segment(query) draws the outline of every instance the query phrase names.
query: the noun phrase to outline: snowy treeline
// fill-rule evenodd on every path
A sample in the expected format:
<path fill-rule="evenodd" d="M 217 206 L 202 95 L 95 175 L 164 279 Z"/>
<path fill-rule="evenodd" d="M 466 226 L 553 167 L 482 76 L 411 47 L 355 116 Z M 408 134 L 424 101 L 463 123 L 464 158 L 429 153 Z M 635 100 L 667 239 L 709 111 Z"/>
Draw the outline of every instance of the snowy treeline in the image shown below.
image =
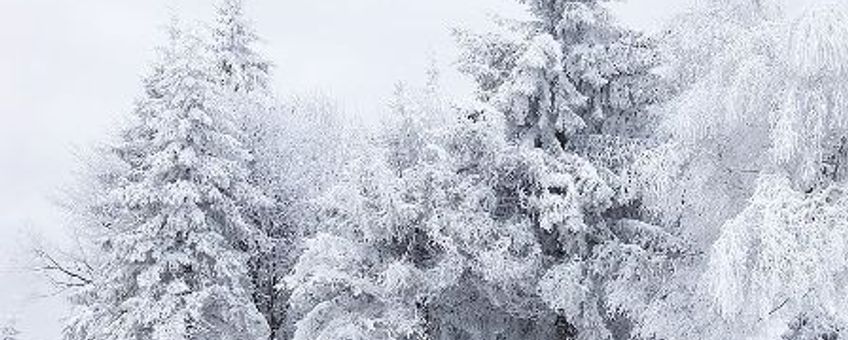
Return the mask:
<path fill-rule="evenodd" d="M 478 85 L 473 104 L 455 104 L 440 86 L 439 69 L 426 70 L 429 81 L 422 86 L 398 86 L 380 131 L 350 125 L 330 98 L 277 99 L 270 84 L 274 65 L 256 50 L 257 38 L 240 0 L 223 0 L 207 25 L 172 23 L 126 125 L 88 160 L 87 175 L 69 203 L 85 241 L 77 261 L 64 267 L 74 309 L 65 331 L 67 340 L 163 340 L 174 339 L 273 340 L 398 339 L 407 340 L 632 339 L 835 339 L 848 337 L 848 87 L 848 9 L 840 3 L 812 6 L 799 15 L 790 14 L 775 0 L 705 0 L 673 20 L 655 37 L 619 25 L 603 0 L 518 0 L 530 14 L 529 19 L 498 18 L 494 32 L 455 31 L 463 51 L 457 67 Z"/>

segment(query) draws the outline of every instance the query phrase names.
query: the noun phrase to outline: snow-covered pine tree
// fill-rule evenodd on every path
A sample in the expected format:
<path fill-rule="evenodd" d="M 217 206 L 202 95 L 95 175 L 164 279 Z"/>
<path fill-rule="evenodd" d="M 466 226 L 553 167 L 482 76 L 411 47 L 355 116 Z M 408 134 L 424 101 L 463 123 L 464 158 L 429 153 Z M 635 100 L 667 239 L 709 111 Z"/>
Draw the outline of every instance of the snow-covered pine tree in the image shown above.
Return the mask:
<path fill-rule="evenodd" d="M 522 146 L 526 157 L 550 158 L 541 162 L 542 181 L 536 191 L 524 192 L 534 198 L 527 213 L 548 259 L 543 269 L 546 273 L 539 283 L 539 294 L 560 316 L 560 328 L 575 330 L 580 339 L 604 339 L 630 336 L 630 330 L 639 324 L 641 311 L 651 299 L 660 295 L 662 277 L 672 269 L 670 261 L 684 256 L 685 248 L 679 240 L 661 228 L 637 221 L 642 215 L 638 198 L 628 180 L 633 157 L 650 139 L 655 120 L 648 107 L 664 99 L 663 81 L 653 70 L 660 62 L 654 41 L 615 24 L 603 1 L 522 0 L 533 17 L 528 21 L 503 20 L 503 33 L 481 35 L 459 33 L 459 40 L 466 48 L 464 70 L 477 80 L 479 98 L 504 116 L 509 140 Z M 591 183 L 613 189 L 612 196 L 592 201 L 574 201 L 561 186 L 569 187 L 567 178 L 572 178 L 578 187 Z M 545 150 L 545 154 L 535 155 L 534 148 Z"/>
<path fill-rule="evenodd" d="M 66 338 L 75 340 L 116 339 L 200 339 L 265 340 L 269 327 L 250 299 L 251 288 L 244 255 L 236 248 L 254 240 L 258 230 L 245 220 L 239 207 L 262 199 L 260 192 L 247 181 L 249 155 L 242 143 L 225 95 L 215 83 L 214 63 L 207 45 L 199 38 L 172 25 L 169 31 L 169 43 L 163 48 L 151 74 L 144 79 L 144 94 L 136 104 L 131 125 L 122 132 L 119 143 L 108 150 L 121 166 L 102 178 L 104 190 L 87 204 L 96 237 L 98 273 L 87 286 L 72 297 L 76 312 L 66 327 Z"/>
<path fill-rule="evenodd" d="M 271 330 L 270 339 L 276 339 L 285 319 L 287 299 L 286 292 L 276 289 L 290 265 L 295 234 L 292 221 L 286 219 L 282 206 L 284 199 L 277 189 L 283 179 L 277 167 L 278 158 L 283 157 L 279 134 L 279 109 L 271 88 L 271 74 L 272 64 L 257 51 L 255 46 L 259 39 L 246 14 L 243 0 L 222 0 L 217 5 L 215 18 L 211 28 L 211 50 L 215 62 L 216 80 L 222 85 L 225 96 L 230 102 L 244 137 L 243 142 L 253 157 L 249 165 L 249 181 L 262 190 L 270 200 L 261 206 L 241 206 L 242 210 L 250 223 L 258 227 L 263 233 L 262 247 L 250 250 L 249 270 L 254 288 L 253 297 L 257 307 L 264 316 Z"/>
<path fill-rule="evenodd" d="M 278 110 L 276 100 L 271 87 L 271 70 L 273 65 L 256 50 L 256 45 L 259 39 L 246 15 L 243 0 L 223 0 L 216 6 L 216 16 L 211 28 L 210 48 L 215 65 L 213 78 L 216 84 L 221 85 L 227 102 L 243 132 L 245 145 L 253 155 L 250 178 L 256 185 L 266 187 L 273 186 L 275 178 L 271 163 L 273 158 L 277 156 L 277 137 L 274 133 Z M 260 224 L 266 224 L 270 221 L 255 221 Z"/>
<path fill-rule="evenodd" d="M 211 39 L 209 48 L 215 65 L 213 79 L 214 83 L 220 85 L 224 101 L 238 123 L 245 146 L 253 156 L 250 163 L 250 179 L 256 185 L 262 187 L 272 187 L 275 179 L 272 161 L 277 155 L 276 135 L 273 133 L 277 110 L 277 104 L 270 85 L 272 64 L 254 49 L 258 38 L 246 16 L 242 0 L 222 0 L 216 8 L 216 16 L 211 29 Z M 256 211 L 249 211 L 258 220 L 253 222 L 270 232 L 273 217 Z M 244 207 L 248 210 L 262 210 L 263 207 Z"/>
<path fill-rule="evenodd" d="M 505 20 L 501 23 L 505 32 L 483 35 L 460 32 L 459 39 L 466 49 L 462 69 L 473 76 L 479 84 L 479 95 L 482 100 L 493 104 L 506 115 L 510 135 L 525 144 L 553 151 L 570 148 L 575 136 L 601 134 L 628 137 L 646 136 L 653 121 L 645 108 L 661 99 L 660 78 L 651 72 L 660 62 L 654 41 L 638 33 L 617 26 L 602 1 L 552 0 L 522 0 L 534 18 L 529 21 L 515 21 Z"/>

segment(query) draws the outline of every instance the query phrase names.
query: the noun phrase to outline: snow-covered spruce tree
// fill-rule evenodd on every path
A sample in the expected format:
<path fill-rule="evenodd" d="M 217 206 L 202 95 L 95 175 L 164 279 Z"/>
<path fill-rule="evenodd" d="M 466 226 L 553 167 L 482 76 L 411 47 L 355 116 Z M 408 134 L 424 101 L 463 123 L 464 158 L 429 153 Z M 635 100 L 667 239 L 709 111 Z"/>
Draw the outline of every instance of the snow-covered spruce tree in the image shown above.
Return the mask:
<path fill-rule="evenodd" d="M 648 107 L 662 100 L 664 92 L 662 79 L 652 71 L 659 63 L 656 46 L 650 39 L 617 26 L 602 1 L 522 0 L 532 15 L 531 21 L 505 21 L 503 33 L 480 35 L 461 33 L 460 40 L 466 47 L 464 70 L 478 81 L 480 99 L 505 116 L 508 140 L 522 146 L 527 156 L 548 158 L 549 171 L 556 173 L 559 163 L 570 164 L 583 157 L 584 168 L 568 169 L 561 177 L 553 176 L 537 191 L 529 191 L 539 210 L 526 212 L 547 260 L 537 291 L 550 308 L 558 312 L 562 329 L 574 329 L 578 338 L 591 339 L 627 337 L 640 324 L 641 310 L 662 291 L 661 278 L 673 269 L 671 261 L 684 256 L 685 250 L 681 242 L 661 228 L 637 221 L 643 217 L 639 199 L 628 180 L 633 157 L 650 142 L 655 120 Z M 610 197 L 596 202 L 573 202 L 556 178 L 584 178 L 587 173 L 597 173 L 594 180 L 611 189 Z M 535 156 L 537 148 L 546 152 Z"/>
<path fill-rule="evenodd" d="M 459 39 L 466 49 L 462 69 L 473 76 L 479 85 L 479 95 L 482 100 L 493 104 L 506 115 L 510 135 L 525 144 L 551 150 L 576 148 L 572 143 L 581 136 L 601 134 L 622 137 L 644 137 L 649 133 L 653 120 L 645 108 L 661 99 L 661 79 L 650 71 L 660 63 L 654 41 L 638 33 L 618 27 L 601 1 L 537 0 L 521 0 L 528 8 L 534 19 L 526 22 L 502 20 L 503 32 L 480 35 L 460 32 Z"/>
<path fill-rule="evenodd" d="M 248 165 L 250 183 L 261 189 L 270 200 L 267 204 L 240 207 L 250 223 L 258 227 L 262 233 L 262 247 L 250 251 L 249 270 L 254 288 L 253 297 L 257 307 L 264 316 L 271 330 L 270 339 L 275 339 L 284 322 L 287 299 L 286 292 L 276 289 L 290 265 L 294 240 L 293 222 L 286 219 L 282 206 L 285 199 L 276 189 L 282 185 L 277 160 L 283 157 L 279 134 L 279 109 L 271 88 L 271 74 L 272 64 L 257 51 L 255 46 L 259 39 L 246 15 L 243 0 L 222 0 L 217 5 L 215 19 L 211 27 L 211 49 L 215 65 L 215 81 L 222 85 L 226 100 L 230 101 L 243 137 L 243 143 L 252 156 L 252 160 Z"/>
<path fill-rule="evenodd" d="M 716 49 L 699 54 L 710 57 L 701 71 L 679 73 L 694 80 L 671 105 L 665 124 L 673 139 L 646 162 L 657 169 L 651 179 L 655 200 L 670 216 L 678 215 L 682 231 L 692 234 L 708 257 L 688 269 L 667 301 L 652 308 L 658 315 L 650 333 L 668 339 L 716 339 L 756 337 L 793 338 L 843 336 L 847 318 L 844 312 L 845 280 L 845 220 L 841 212 L 845 157 L 844 146 L 846 131 L 844 114 L 846 47 L 846 10 L 842 4 L 811 6 L 797 18 L 781 10 L 780 1 L 737 1 L 715 1 L 688 15 L 706 24 L 688 25 L 684 19 L 672 28 L 689 37 L 706 37 L 697 32 L 705 27 L 727 27 L 721 39 L 728 44 L 702 44 Z M 681 52 L 699 44 L 681 43 Z M 689 58 L 694 53 L 684 52 L 681 58 Z"/>
<path fill-rule="evenodd" d="M 117 339 L 211 339 L 256 340 L 268 338 L 268 326 L 250 299 L 251 288 L 244 255 L 237 249 L 254 240 L 258 230 L 245 220 L 239 208 L 262 199 L 260 192 L 247 181 L 249 154 L 243 146 L 225 95 L 214 80 L 214 63 L 207 45 L 195 35 L 173 27 L 169 31 L 169 43 L 163 48 L 151 74 L 144 79 L 144 95 L 137 102 L 130 126 L 121 133 L 120 141 L 108 151 L 120 166 L 101 178 L 104 189 L 87 205 L 97 248 L 96 274 L 90 283 L 71 298 L 76 310 L 66 329 L 66 338 L 76 340 Z"/>
<path fill-rule="evenodd" d="M 220 99 L 228 104 L 241 131 L 242 142 L 252 155 L 249 178 L 254 185 L 265 188 L 274 186 L 275 177 L 272 162 L 278 152 L 274 133 L 276 121 L 276 100 L 270 87 L 272 64 L 256 51 L 254 46 L 258 39 L 244 12 L 243 0 L 222 0 L 216 8 L 216 16 L 211 29 L 210 49 L 214 64 L 212 80 L 220 87 L 224 97 Z M 266 232 L 273 233 L 273 212 L 263 211 L 274 207 L 244 207 L 257 225 Z"/>

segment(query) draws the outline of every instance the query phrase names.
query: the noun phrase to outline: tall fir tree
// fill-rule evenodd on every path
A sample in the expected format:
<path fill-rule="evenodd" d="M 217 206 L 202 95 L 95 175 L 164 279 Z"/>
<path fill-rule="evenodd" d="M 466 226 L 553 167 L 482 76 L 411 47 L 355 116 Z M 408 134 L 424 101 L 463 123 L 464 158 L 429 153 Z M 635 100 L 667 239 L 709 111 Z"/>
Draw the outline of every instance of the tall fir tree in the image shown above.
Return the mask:
<path fill-rule="evenodd" d="M 491 103 L 504 113 L 507 119 L 509 135 L 524 144 L 543 148 L 552 152 L 573 148 L 571 144 L 579 136 L 600 134 L 627 137 L 646 137 L 654 120 L 645 108 L 662 100 L 661 79 L 651 71 L 660 63 L 654 41 L 638 33 L 619 27 L 612 18 L 603 1 L 563 0 L 520 0 L 533 16 L 529 21 L 501 19 L 502 33 L 478 34 L 460 32 L 459 39 L 466 49 L 463 60 L 462 69 L 474 77 L 479 85 L 478 94 L 481 100 Z"/>
<path fill-rule="evenodd" d="M 259 38 L 245 12 L 244 0 L 222 0 L 217 5 L 215 19 L 211 28 L 211 49 L 215 64 L 216 79 L 222 86 L 236 111 L 237 122 L 245 137 L 243 141 L 253 157 L 249 167 L 249 181 L 263 190 L 270 200 L 267 205 L 242 207 L 243 212 L 249 217 L 249 222 L 257 226 L 263 233 L 264 247 L 252 250 L 248 268 L 254 286 L 253 299 L 271 329 L 270 339 L 276 339 L 285 319 L 287 297 L 285 292 L 278 289 L 283 275 L 288 270 L 295 234 L 292 223 L 283 214 L 281 203 L 286 200 L 274 191 L 284 179 L 279 173 L 276 162 L 278 157 L 283 157 L 277 134 L 280 130 L 277 104 L 271 88 L 272 63 L 261 55 L 256 49 Z"/>
<path fill-rule="evenodd" d="M 655 42 L 641 34 L 619 27 L 602 0 L 520 0 L 532 15 L 530 20 L 500 20 L 501 32 L 482 34 L 458 33 L 459 40 L 466 48 L 462 69 L 478 82 L 478 98 L 505 118 L 507 139 L 522 147 L 527 157 L 541 150 L 551 173 L 563 171 L 580 185 L 587 173 L 597 173 L 591 177 L 612 192 L 610 196 L 594 202 L 574 202 L 553 178 L 541 184 L 540 190 L 525 193 L 535 198 L 537 212 L 527 212 L 547 260 L 538 288 L 540 296 L 557 313 L 559 333 L 582 339 L 624 338 L 637 334 L 644 308 L 652 300 L 662 296 L 662 279 L 673 269 L 673 262 L 684 256 L 686 244 L 665 229 L 640 221 L 646 219 L 632 175 L 635 158 L 652 140 L 656 119 L 650 107 L 666 99 L 664 80 L 654 72 L 661 60 Z M 575 160 L 584 167 L 571 167 Z"/>
<path fill-rule="evenodd" d="M 262 204 L 262 193 L 248 181 L 249 154 L 243 145 L 233 114 L 233 105 L 215 81 L 215 66 L 207 44 L 195 34 L 182 31 L 173 24 L 169 30 L 169 43 L 160 50 L 160 57 L 151 74 L 144 79 L 144 94 L 134 109 L 130 126 L 122 132 L 119 143 L 107 151 L 117 164 L 111 172 L 98 178 L 102 190 L 87 206 L 96 238 L 98 273 L 88 285 L 72 298 L 77 312 L 66 328 L 66 338 L 75 340 L 126 339 L 210 339 L 255 340 L 266 339 L 269 327 L 250 299 L 251 285 L 247 275 L 246 257 L 239 249 L 253 247 L 259 231 L 245 219 L 240 206 Z"/>

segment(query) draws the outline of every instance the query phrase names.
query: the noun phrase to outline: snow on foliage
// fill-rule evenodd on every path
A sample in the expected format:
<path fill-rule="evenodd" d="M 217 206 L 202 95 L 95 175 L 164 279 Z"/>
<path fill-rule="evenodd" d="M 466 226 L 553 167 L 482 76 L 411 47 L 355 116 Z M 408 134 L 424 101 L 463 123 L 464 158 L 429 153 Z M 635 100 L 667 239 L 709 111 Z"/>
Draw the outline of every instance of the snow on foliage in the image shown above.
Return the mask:
<path fill-rule="evenodd" d="M 848 8 L 831 0 L 791 16 L 779 0 L 705 0 L 672 21 L 662 34 L 652 38 L 619 26 L 602 0 L 518 0 L 529 11 L 529 20 L 498 19 L 498 30 L 486 33 L 456 32 L 463 51 L 459 65 L 477 84 L 476 102 L 460 107 L 446 100 L 435 67 L 422 88 L 398 84 L 382 129 L 375 134 L 351 125 L 330 98 L 291 98 L 279 104 L 271 87 L 271 63 L 255 49 L 258 41 L 241 0 L 222 0 L 204 36 L 172 26 L 126 127 L 116 142 L 94 157 L 90 176 L 72 206 L 89 243 L 79 282 L 72 296 L 75 311 L 66 328 L 67 340 L 169 339 L 282 340 L 387 339 L 670 339 L 834 339 L 847 336 L 848 262 L 847 112 Z M 11 340 L 13 331 L 0 329 Z"/>
<path fill-rule="evenodd" d="M 90 227 L 99 229 L 99 237 L 95 240 L 102 265 L 90 284 L 73 297 L 77 312 L 65 331 L 68 339 L 223 339 L 259 339 L 267 337 L 267 325 L 252 303 L 244 256 L 239 249 L 256 247 L 258 229 L 243 218 L 240 207 L 265 204 L 261 191 L 249 184 L 247 165 L 250 155 L 242 146 L 230 103 L 223 99 L 226 93 L 214 80 L 211 59 L 203 41 L 191 33 L 171 27 L 169 44 L 161 49 L 161 58 L 144 82 L 145 93 L 135 107 L 133 124 L 123 132 L 120 143 L 110 150 L 124 165 L 94 202 L 87 202 L 98 218 Z"/>
<path fill-rule="evenodd" d="M 212 32 L 212 51 L 215 55 L 217 67 L 220 71 L 220 80 L 226 87 L 230 88 L 235 92 L 242 92 L 247 93 L 259 91 L 267 91 L 270 85 L 269 73 L 272 65 L 255 50 L 255 44 L 259 39 L 246 15 L 243 0 L 223 0 L 216 6 L 216 18 L 211 28 Z"/>
<path fill-rule="evenodd" d="M 757 187 L 750 204 L 742 213 L 724 225 L 722 235 L 715 244 L 707 273 L 718 307 L 725 318 L 755 329 L 768 319 L 779 318 L 788 321 L 798 315 L 811 314 L 828 317 L 838 324 L 848 322 L 844 309 L 848 274 L 848 231 L 845 210 L 846 199 L 843 185 L 834 185 L 814 194 L 804 194 L 793 189 L 790 180 L 780 175 L 766 175 L 758 180 Z"/>
<path fill-rule="evenodd" d="M 802 181 L 801 185 L 810 186 L 839 174 L 832 173 L 833 162 L 839 162 L 841 143 L 838 137 L 844 129 L 844 119 L 840 113 L 844 106 L 845 87 L 843 82 L 838 80 L 843 72 L 840 65 L 845 61 L 845 45 L 839 37 L 844 31 L 844 8 L 840 5 L 823 5 L 805 11 L 797 20 L 782 16 L 761 18 L 759 23 L 746 26 L 736 26 L 726 46 L 713 51 L 713 61 L 708 61 L 711 68 L 674 102 L 673 113 L 666 129 L 686 143 L 696 143 L 722 153 L 769 162 L 768 158 L 775 158 Z M 704 143 L 719 137 L 727 140 Z M 749 132 L 740 135 L 742 128 Z M 704 16 L 714 16 L 711 11 Z"/>
<path fill-rule="evenodd" d="M 674 58 L 669 74 L 678 81 L 680 94 L 665 109 L 664 131 L 671 137 L 668 143 L 641 156 L 639 169 L 648 176 L 644 181 L 649 204 L 696 241 L 703 260 L 692 262 L 688 268 L 679 271 L 672 296 L 677 306 L 660 302 L 652 317 L 670 324 L 684 324 L 676 329 L 661 324 L 644 331 L 669 338 L 738 338 L 777 337 L 834 336 L 845 321 L 840 305 L 844 275 L 841 212 L 837 214 L 844 175 L 841 169 L 844 159 L 844 83 L 841 79 L 844 54 L 845 5 L 831 3 L 810 6 L 797 17 L 789 16 L 776 1 L 710 1 L 673 24 L 667 43 Z M 675 321 L 668 309 L 674 308 L 687 317 Z M 699 65 L 692 67 L 679 60 Z"/>
<path fill-rule="evenodd" d="M 284 208 L 283 196 L 278 194 L 282 181 L 278 174 L 280 165 L 278 159 L 285 156 L 278 133 L 279 109 L 270 85 L 272 64 L 256 50 L 259 39 L 245 13 L 246 9 L 242 0 L 223 0 L 216 4 L 214 21 L 207 29 L 209 37 L 207 42 L 213 68 L 212 81 L 221 87 L 221 100 L 225 100 L 233 109 L 233 121 L 237 126 L 244 149 L 251 154 L 246 165 L 247 181 L 267 198 L 265 204 L 241 204 L 241 212 L 249 224 L 256 226 L 262 245 L 248 252 L 248 272 L 252 288 L 251 297 L 270 328 L 272 340 L 282 330 L 285 318 L 286 294 L 276 289 L 290 264 L 295 241 L 291 225 L 283 220 Z"/>
<path fill-rule="evenodd" d="M 480 98 L 491 103 L 506 115 L 509 134 L 523 143 L 556 152 L 578 134 L 609 134 L 627 137 L 642 137 L 652 122 L 644 110 L 646 106 L 658 102 L 662 88 L 659 77 L 651 72 L 659 61 L 653 42 L 648 38 L 617 26 L 601 3 L 593 1 L 523 1 L 531 11 L 534 19 L 524 22 L 505 21 L 501 23 L 506 33 L 475 34 L 461 31 L 457 36 L 466 50 L 460 68 L 478 81 Z"/>
<path fill-rule="evenodd" d="M 661 102 L 666 90 L 662 78 L 654 71 L 660 61 L 654 41 L 616 25 L 601 1 L 553 1 L 523 1 L 534 17 L 529 21 L 503 21 L 504 34 L 475 34 L 460 32 L 459 39 L 467 51 L 461 68 L 478 81 L 480 99 L 505 116 L 507 140 L 520 146 L 517 152 L 536 166 L 535 173 L 541 174 L 537 187 L 520 182 L 514 184 L 524 189 L 532 208 L 530 222 L 540 229 L 535 231 L 546 259 L 544 276 L 537 290 L 551 310 L 563 317 L 561 330 L 584 340 L 616 337 L 607 325 L 639 322 L 639 309 L 658 292 L 656 282 L 671 269 L 667 264 L 684 252 L 682 243 L 670 241 L 676 237 L 657 228 L 641 228 L 641 223 L 634 220 L 643 216 L 632 166 L 638 153 L 651 143 L 650 135 L 656 121 L 650 106 Z M 626 233 L 655 230 L 654 236 L 668 239 L 670 247 L 651 248 L 627 239 Z M 638 285 L 645 293 L 626 289 Z"/>
<path fill-rule="evenodd" d="M 535 31 L 548 19 L 514 25 L 509 38 L 461 33 L 459 39 L 468 44 L 470 62 L 463 66 L 480 81 L 481 109 L 462 109 L 458 112 L 433 103 L 432 94 L 416 97 L 400 86 L 393 107 L 396 117 L 372 151 L 347 167 L 339 183 L 316 202 L 320 209 L 317 231 L 286 282 L 291 291 L 297 339 L 348 338 L 501 338 L 506 339 L 576 337 L 583 339 L 611 338 L 626 324 L 640 321 L 640 309 L 658 293 L 660 280 L 670 269 L 669 264 L 684 251 L 685 246 L 660 228 L 615 215 L 638 215 L 613 202 L 619 193 L 606 182 L 618 177 L 605 166 L 603 176 L 593 162 L 571 151 L 566 139 L 584 135 L 609 136 L 611 140 L 644 136 L 645 105 L 655 100 L 638 96 L 655 90 L 657 78 L 649 72 L 655 61 L 621 62 L 635 55 L 652 56 L 649 45 L 632 45 L 637 36 L 612 26 L 605 11 L 595 3 L 562 2 L 568 19 L 552 34 Z M 586 25 L 599 25 L 596 34 L 586 34 L 585 41 L 571 42 L 566 21 L 582 17 Z M 630 161 L 619 158 L 616 171 L 627 167 Z M 586 101 L 593 103 L 596 115 L 590 117 Z M 609 114 L 610 120 L 604 123 L 600 113 Z M 337 244 L 344 249 L 342 254 L 331 248 Z"/>

